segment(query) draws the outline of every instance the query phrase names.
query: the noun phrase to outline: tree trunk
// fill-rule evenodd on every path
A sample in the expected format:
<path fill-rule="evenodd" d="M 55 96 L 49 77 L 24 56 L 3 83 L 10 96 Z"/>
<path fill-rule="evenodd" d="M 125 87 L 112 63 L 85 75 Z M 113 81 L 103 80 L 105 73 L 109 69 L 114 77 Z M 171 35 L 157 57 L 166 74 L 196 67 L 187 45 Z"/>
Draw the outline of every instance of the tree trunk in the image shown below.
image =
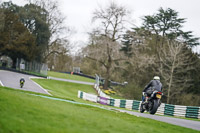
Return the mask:
<path fill-rule="evenodd" d="M 170 95 L 171 91 L 170 93 L 172 84 L 174 72 L 175 66 L 176 56 L 175 54 L 173 61 L 171 71 L 169 84 L 168 89 L 168 95 L 167 100 L 167 104 L 169 104 L 171 97 L 170 99 Z"/>
<path fill-rule="evenodd" d="M 13 63 L 12 64 L 12 68 L 15 69 L 16 69 L 17 58 L 12 58 Z"/>
<path fill-rule="evenodd" d="M 107 70 L 105 81 L 104 85 L 104 89 L 107 89 L 109 84 L 110 74 L 110 67 L 108 67 Z"/>

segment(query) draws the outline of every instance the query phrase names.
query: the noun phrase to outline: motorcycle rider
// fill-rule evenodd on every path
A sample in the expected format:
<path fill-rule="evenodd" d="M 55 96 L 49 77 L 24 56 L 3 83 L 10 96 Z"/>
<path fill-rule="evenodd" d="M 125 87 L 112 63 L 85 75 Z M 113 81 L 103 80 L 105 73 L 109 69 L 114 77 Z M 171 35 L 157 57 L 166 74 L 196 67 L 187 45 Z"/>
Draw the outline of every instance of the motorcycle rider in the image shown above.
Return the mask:
<path fill-rule="evenodd" d="M 25 82 L 25 80 L 23 76 L 20 80 L 20 87 L 22 83 L 23 85 Z"/>
<path fill-rule="evenodd" d="M 154 90 L 161 91 L 162 91 L 162 83 L 160 81 L 160 77 L 158 76 L 154 76 L 153 80 L 150 81 L 145 87 L 142 93 L 142 101 L 144 104 L 144 101 L 147 102 L 147 99 L 144 97 L 148 96 L 149 98 Z"/>

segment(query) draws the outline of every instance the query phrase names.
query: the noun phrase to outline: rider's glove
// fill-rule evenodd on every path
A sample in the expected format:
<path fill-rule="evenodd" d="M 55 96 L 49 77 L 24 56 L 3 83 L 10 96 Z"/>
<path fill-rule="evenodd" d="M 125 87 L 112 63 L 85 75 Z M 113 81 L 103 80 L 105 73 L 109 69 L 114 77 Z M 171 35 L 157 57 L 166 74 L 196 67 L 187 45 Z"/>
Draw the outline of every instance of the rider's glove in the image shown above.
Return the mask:
<path fill-rule="evenodd" d="M 142 92 L 142 95 L 145 96 L 145 92 Z"/>

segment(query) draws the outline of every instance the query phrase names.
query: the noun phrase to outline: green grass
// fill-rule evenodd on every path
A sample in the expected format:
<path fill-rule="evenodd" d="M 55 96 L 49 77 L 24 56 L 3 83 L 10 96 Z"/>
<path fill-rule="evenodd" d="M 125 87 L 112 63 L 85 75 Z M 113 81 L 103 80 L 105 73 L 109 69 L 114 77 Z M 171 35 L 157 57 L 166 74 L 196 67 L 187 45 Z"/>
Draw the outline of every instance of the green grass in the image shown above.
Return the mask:
<path fill-rule="evenodd" d="M 124 97 L 120 96 L 117 94 L 109 94 L 111 95 L 107 95 L 115 99 L 126 99 Z"/>
<path fill-rule="evenodd" d="M 85 103 L 97 105 L 99 105 L 98 103 L 94 103 L 89 101 L 86 101 L 77 97 L 78 93 L 78 90 L 88 93 L 92 94 L 97 95 L 96 91 L 94 90 L 93 86 L 80 84 L 73 83 L 60 81 L 53 80 L 41 79 L 31 79 L 33 80 L 39 84 L 44 88 L 48 90 L 49 90 L 50 93 L 55 97 L 67 99 L 69 99 L 80 102 Z M 189 118 L 181 117 L 176 117 L 178 118 L 190 120 L 200 121 L 200 119 Z M 111 95 L 111 97 L 118 99 L 123 99 L 122 97 L 114 95 Z M 99 106 L 106 107 L 106 105 L 105 105 L 101 105 Z M 113 107 L 112 105 L 112 108 L 116 108 L 121 109 L 118 107 Z M 127 109 L 123 108 L 123 109 L 128 110 L 130 109 Z M 171 116 L 165 116 L 168 117 L 173 117 Z M 149 114 L 148 112 L 147 114 Z"/>
<path fill-rule="evenodd" d="M 94 83 L 96 81 L 92 79 L 91 79 L 76 75 L 73 75 L 61 73 L 58 72 L 48 71 L 48 76 L 50 76 L 60 78 L 74 80 L 81 81 L 90 82 Z M 112 98 L 119 99 L 125 99 L 120 96 L 116 94 L 110 94 L 112 95 L 108 95 L 111 96 Z M 86 92 L 83 90 L 82 90 L 82 91 Z"/>
<path fill-rule="evenodd" d="M 83 91 L 87 93 L 94 94 L 96 95 L 96 91 L 92 88 L 94 87 L 90 85 L 79 84 L 73 83 L 68 82 L 60 81 L 45 79 L 31 79 L 33 80 L 39 84 L 44 88 L 48 90 L 50 94 L 51 93 L 54 96 L 62 98 L 66 98 L 71 99 L 76 101 L 80 101 L 81 100 L 77 97 L 78 93 L 78 90 Z"/>
<path fill-rule="evenodd" d="M 74 75 L 63 73 L 56 72 L 50 71 L 48 71 L 48 76 L 50 76 L 60 78 L 74 80 L 81 81 L 90 82 L 94 83 L 95 81 L 96 80 L 92 79 L 80 76 L 76 75 Z"/>
<path fill-rule="evenodd" d="M 83 105 L 78 105 L 65 102 L 57 101 L 52 100 L 34 96 L 22 92 L 18 90 L 14 90 L 0 87 L 0 132 L 3 133 L 40 133 L 44 132 L 49 133 L 142 133 L 161 133 L 159 132 L 166 133 L 194 133 L 198 132 L 194 130 L 168 124 L 149 119 L 138 117 L 132 116 L 124 113 L 120 113 Z"/>

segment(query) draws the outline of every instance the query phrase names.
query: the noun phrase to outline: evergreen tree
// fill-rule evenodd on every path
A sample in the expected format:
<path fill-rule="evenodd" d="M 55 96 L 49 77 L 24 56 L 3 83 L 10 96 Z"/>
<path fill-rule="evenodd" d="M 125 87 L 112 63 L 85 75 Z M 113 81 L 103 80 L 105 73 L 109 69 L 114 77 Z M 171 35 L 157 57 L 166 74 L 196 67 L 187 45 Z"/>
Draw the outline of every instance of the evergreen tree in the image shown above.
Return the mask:
<path fill-rule="evenodd" d="M 5 21 L 3 30 L 0 33 L 0 51 L 1 55 L 5 55 L 10 57 L 13 61 L 13 68 L 17 67 L 16 66 L 16 62 L 17 58 L 22 58 L 29 61 L 33 60 L 37 54 L 35 53 L 37 52 L 35 43 L 35 39 L 24 25 L 20 22 L 18 17 L 14 12 L 7 9 L 4 10 L 5 17 Z"/>
<path fill-rule="evenodd" d="M 163 36 L 161 44 L 165 43 L 164 42 L 164 38 L 167 38 L 171 40 L 176 39 L 180 39 L 189 46 L 191 47 L 197 45 L 199 45 L 199 41 L 198 43 L 199 38 L 197 38 L 192 35 L 192 31 L 189 31 L 185 32 L 180 28 L 182 28 L 184 23 L 186 22 L 184 18 L 179 18 L 178 14 L 179 13 L 174 10 L 170 8 L 168 8 L 165 10 L 162 8 L 160 8 L 157 14 L 153 15 L 144 16 L 143 19 L 143 26 L 140 28 L 144 28 L 144 29 L 149 31 L 158 36 Z"/>
<path fill-rule="evenodd" d="M 120 50 L 124 52 L 127 57 L 131 57 L 132 55 L 132 46 L 131 48 L 132 45 L 129 34 L 127 33 L 128 34 L 124 34 L 123 37 L 122 44 L 122 48 Z"/>
<path fill-rule="evenodd" d="M 35 36 L 36 40 L 36 44 L 38 48 L 39 52 L 37 56 L 36 60 L 40 62 L 43 60 L 44 56 L 44 54 L 48 46 L 48 45 L 50 38 L 50 31 L 49 26 L 47 22 L 47 20 L 48 12 L 44 9 L 36 5 L 32 4 L 28 4 L 21 8 L 19 13 L 20 19 L 22 22 L 27 28 L 31 33 L 31 34 Z"/>
<path fill-rule="evenodd" d="M 47 48 L 50 38 L 50 30 L 49 25 L 47 22 L 47 20 L 48 12 L 44 9 L 39 6 L 32 4 L 28 4 L 22 7 L 18 6 L 14 4 L 10 1 L 11 2 L 5 2 L 1 4 L 1 10 L 8 10 L 12 12 L 15 17 L 15 21 L 19 21 L 24 26 L 23 30 L 25 28 L 30 32 L 27 34 L 31 34 L 35 39 L 34 43 L 36 43 L 37 49 L 35 55 L 37 55 L 35 59 L 36 60 L 40 62 L 43 60 L 44 54 Z"/>

